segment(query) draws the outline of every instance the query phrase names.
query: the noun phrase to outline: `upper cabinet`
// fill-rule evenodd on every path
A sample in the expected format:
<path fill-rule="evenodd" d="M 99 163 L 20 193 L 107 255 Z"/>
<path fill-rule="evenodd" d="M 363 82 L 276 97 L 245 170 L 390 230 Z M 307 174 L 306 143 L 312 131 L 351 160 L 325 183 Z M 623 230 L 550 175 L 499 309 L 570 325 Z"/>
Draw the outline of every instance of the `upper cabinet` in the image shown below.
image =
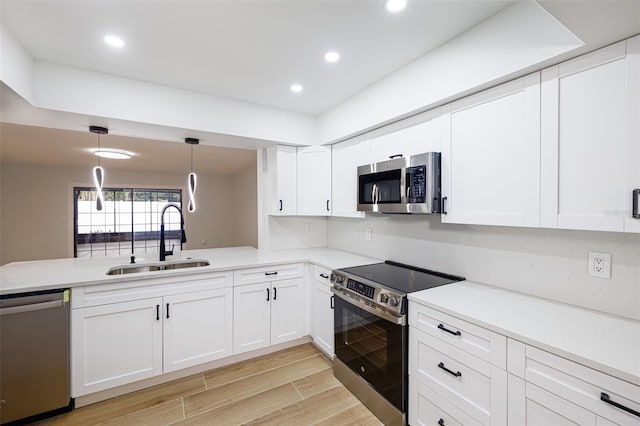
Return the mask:
<path fill-rule="evenodd" d="M 540 73 L 535 73 L 526 77 L 515 80 L 460 100 L 444 107 L 442 119 L 442 194 L 445 214 L 441 215 L 444 223 L 459 223 L 516 226 L 539 226 L 540 183 Z"/>
<path fill-rule="evenodd" d="M 297 147 L 297 215 L 327 216 L 331 215 L 332 152 L 331 147 L 319 146 Z"/>
<path fill-rule="evenodd" d="M 274 215 L 297 215 L 297 151 L 296 147 L 285 146 L 281 145 L 275 145 L 267 148 L 267 156 L 269 199 L 269 214 Z"/>
<path fill-rule="evenodd" d="M 357 138 L 342 142 L 332 145 L 332 216 L 363 218 L 365 213 L 357 211 L 357 167 L 367 163 L 366 144 L 363 140 Z"/>
<path fill-rule="evenodd" d="M 542 138 L 541 223 L 542 227 L 610 231 L 640 232 L 640 220 L 632 218 L 632 191 L 640 186 L 640 58 L 640 37 L 635 37 L 552 67 L 542 71 Z"/>
<path fill-rule="evenodd" d="M 441 148 L 440 121 L 439 123 L 441 109 L 437 108 L 428 112 L 412 118 L 385 127 L 385 132 L 390 132 L 379 136 L 375 136 L 376 130 L 370 134 L 371 138 L 368 142 L 368 162 L 373 163 L 387 160 L 393 157 L 398 156 L 408 157 L 412 155 L 428 152 L 440 152 Z"/>

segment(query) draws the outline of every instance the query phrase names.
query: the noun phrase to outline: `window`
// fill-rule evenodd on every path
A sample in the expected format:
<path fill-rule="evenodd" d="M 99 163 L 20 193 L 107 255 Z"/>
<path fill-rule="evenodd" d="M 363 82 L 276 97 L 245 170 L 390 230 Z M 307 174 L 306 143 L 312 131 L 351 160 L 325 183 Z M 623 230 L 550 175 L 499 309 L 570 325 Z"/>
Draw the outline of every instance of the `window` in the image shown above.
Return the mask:
<path fill-rule="evenodd" d="M 96 208 L 97 191 L 93 188 L 83 187 L 75 187 L 74 192 L 74 257 L 114 256 L 135 253 L 159 253 L 161 213 L 163 208 L 172 202 L 182 209 L 182 197 L 181 190 L 121 188 L 103 189 L 104 201 L 103 209 L 99 212 Z M 181 222 L 180 215 L 176 209 L 167 209 L 164 217 L 166 246 L 170 249 L 174 244 L 176 252 L 182 249 L 180 228 Z"/>

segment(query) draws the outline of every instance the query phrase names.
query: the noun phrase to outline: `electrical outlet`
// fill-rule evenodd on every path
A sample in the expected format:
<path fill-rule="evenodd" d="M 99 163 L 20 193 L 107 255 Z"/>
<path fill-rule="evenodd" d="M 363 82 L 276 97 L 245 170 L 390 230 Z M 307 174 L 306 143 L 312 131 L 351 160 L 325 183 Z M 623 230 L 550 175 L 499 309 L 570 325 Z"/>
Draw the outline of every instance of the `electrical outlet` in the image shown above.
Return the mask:
<path fill-rule="evenodd" d="M 366 228 L 365 231 L 365 239 L 366 241 L 370 241 L 372 238 L 372 230 L 370 228 Z"/>
<path fill-rule="evenodd" d="M 307 224 L 306 227 L 306 231 L 307 233 L 311 233 L 312 231 L 312 224 Z"/>
<path fill-rule="evenodd" d="M 588 274 L 595 277 L 609 279 L 611 278 L 611 254 L 607 253 L 593 252 L 589 252 L 588 265 Z"/>

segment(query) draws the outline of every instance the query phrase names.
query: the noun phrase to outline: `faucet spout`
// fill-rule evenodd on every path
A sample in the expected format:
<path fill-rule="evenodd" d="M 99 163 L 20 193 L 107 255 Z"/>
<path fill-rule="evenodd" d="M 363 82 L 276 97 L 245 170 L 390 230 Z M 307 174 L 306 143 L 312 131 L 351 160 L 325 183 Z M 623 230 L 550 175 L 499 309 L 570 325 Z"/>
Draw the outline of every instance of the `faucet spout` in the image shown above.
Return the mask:
<path fill-rule="evenodd" d="M 186 235 L 184 229 L 184 217 L 182 211 L 178 205 L 171 203 L 166 205 L 163 209 L 161 213 L 160 241 L 159 260 L 161 261 L 165 261 L 167 255 L 173 255 L 173 246 L 171 250 L 166 249 L 165 239 L 164 216 L 165 213 L 168 208 L 173 207 L 179 212 L 181 219 L 181 243 L 186 243 Z"/>

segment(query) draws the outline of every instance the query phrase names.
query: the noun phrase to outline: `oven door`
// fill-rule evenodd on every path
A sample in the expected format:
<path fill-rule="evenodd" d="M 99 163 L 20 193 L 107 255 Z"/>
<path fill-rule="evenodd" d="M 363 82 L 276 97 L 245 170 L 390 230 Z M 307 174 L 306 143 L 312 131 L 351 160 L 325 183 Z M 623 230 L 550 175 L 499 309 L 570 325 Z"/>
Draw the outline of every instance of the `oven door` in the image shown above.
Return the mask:
<path fill-rule="evenodd" d="M 408 327 L 384 319 L 361 308 L 344 299 L 342 294 L 335 293 L 334 325 L 335 329 L 335 354 L 337 358 L 355 373 L 362 377 L 380 394 L 399 410 L 404 413 L 407 408 L 407 371 Z"/>

